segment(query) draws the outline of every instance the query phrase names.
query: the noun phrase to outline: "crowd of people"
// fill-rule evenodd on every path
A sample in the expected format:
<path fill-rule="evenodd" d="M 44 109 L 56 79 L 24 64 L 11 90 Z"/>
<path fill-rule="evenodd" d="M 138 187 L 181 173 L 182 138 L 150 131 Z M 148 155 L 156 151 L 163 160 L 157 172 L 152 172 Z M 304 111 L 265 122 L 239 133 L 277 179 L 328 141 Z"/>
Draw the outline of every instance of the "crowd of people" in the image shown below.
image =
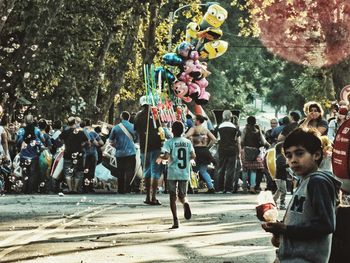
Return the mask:
<path fill-rule="evenodd" d="M 62 183 L 67 189 L 66 193 L 94 193 L 95 168 L 103 159 L 102 153 L 107 142 L 115 148 L 116 168 L 109 167 L 113 176 L 118 179 L 118 193 L 140 192 L 140 178 L 135 176 L 136 154 L 138 148 L 141 152 L 141 159 L 143 170 L 144 186 L 146 194 L 145 204 L 161 205 L 155 194 L 161 189 L 167 190 L 167 169 L 165 163 L 157 164 L 156 160 L 161 153 L 164 141 L 173 137 L 170 124 L 154 120 L 148 101 L 143 96 L 140 100 L 141 110 L 133 117 L 126 110 L 120 114 L 118 123 L 114 126 L 110 125 L 101 130 L 101 125 L 93 125 L 88 118 L 82 120 L 78 117 L 69 117 L 65 123 L 59 120 L 49 123 L 44 119 L 37 119 L 31 114 L 26 115 L 21 125 L 10 123 L 0 126 L 1 141 L 0 148 L 3 163 L 13 162 L 18 153 L 22 170 L 22 192 L 27 193 L 49 193 L 62 191 Z M 216 128 L 212 127 L 205 116 L 187 114 L 184 124 L 184 137 L 191 140 L 196 154 L 195 165 L 191 165 L 191 173 L 197 173 L 207 189 L 206 194 L 239 192 L 256 194 L 261 190 L 261 182 L 265 178 L 269 190 L 276 192 L 275 199 L 280 198 L 280 208 L 285 209 L 285 196 L 288 188 L 292 188 L 293 172 L 287 167 L 285 158 L 281 151 L 281 145 L 289 133 L 298 127 L 313 127 L 319 131 L 326 150 L 320 167 L 331 172 L 331 148 L 337 129 L 347 119 L 348 107 L 347 102 L 334 103 L 330 111 L 329 118 L 325 118 L 323 108 L 317 101 L 306 102 L 304 109 L 304 119 L 298 111 L 291 111 L 288 116 L 279 119 L 275 118 L 270 119 L 271 128 L 265 131 L 259 126 L 254 116 L 248 116 L 245 127 L 239 127 L 238 117 L 229 110 L 222 111 L 223 120 Z M 43 154 L 54 156 L 64 146 L 64 162 L 63 175 L 60 180 L 53 180 L 42 166 L 40 159 Z M 276 148 L 276 174 L 271 176 L 266 166 L 265 153 L 268 148 Z M 3 192 L 11 192 L 14 187 L 6 178 Z"/>
<path fill-rule="evenodd" d="M 213 128 L 204 115 L 187 114 L 185 120 L 168 123 L 161 122 L 153 112 L 149 102 L 144 95 L 140 100 L 141 109 L 132 119 L 129 112 L 123 110 L 114 126 L 93 125 L 90 119 L 82 119 L 76 116 L 69 117 L 65 124 L 59 120 L 49 123 L 44 119 L 37 119 L 31 114 L 26 115 L 19 127 L 13 123 L 1 124 L 0 129 L 1 178 L 0 183 L 1 193 L 9 193 L 20 188 L 23 193 L 56 193 L 64 191 L 69 194 L 94 192 L 96 167 L 104 161 L 103 153 L 108 145 L 114 149 L 115 165 L 108 166 L 111 175 L 118 180 L 117 192 L 121 194 L 139 192 L 143 186 L 146 194 L 144 203 L 148 205 L 162 205 L 157 196 L 161 188 L 169 193 L 171 210 L 173 218 L 173 229 L 179 227 L 176 204 L 177 199 L 183 204 L 185 219 L 191 219 L 191 210 L 187 196 L 189 189 L 195 187 L 190 183 L 193 174 L 199 174 L 208 194 L 235 193 L 257 194 L 261 189 L 262 178 L 266 180 L 266 189 L 274 192 L 273 198 L 280 210 L 287 210 L 283 222 L 266 222 L 262 227 L 273 234 L 272 243 L 279 248 L 277 258 L 282 260 L 290 258 L 313 260 L 318 263 L 330 257 L 331 234 L 335 231 L 335 207 L 340 184 L 333 176 L 331 159 L 333 142 L 338 129 L 348 118 L 349 103 L 342 101 L 333 104 L 327 119 L 320 103 L 314 101 L 306 102 L 303 109 L 305 117 L 298 111 L 292 111 L 281 119 L 273 118 L 270 121 L 271 128 L 265 131 L 257 123 L 256 116 L 247 116 L 245 127 L 239 127 L 238 117 L 229 110 L 223 111 L 222 116 L 223 121 Z M 63 152 L 63 163 L 62 176 L 57 178 L 50 177 L 50 160 L 59 154 Z M 4 169 L 17 163 L 21 169 L 21 185 L 17 185 L 12 178 L 13 169 Z M 272 149 L 275 153 L 274 157 L 275 171 L 268 169 L 266 153 Z M 301 246 L 313 250 L 324 247 L 322 254 L 305 253 Z M 143 181 L 137 176 L 138 150 L 139 150 Z M 289 187 L 293 195 L 290 205 L 286 205 L 286 194 Z M 291 182 L 299 184 L 295 194 Z"/>

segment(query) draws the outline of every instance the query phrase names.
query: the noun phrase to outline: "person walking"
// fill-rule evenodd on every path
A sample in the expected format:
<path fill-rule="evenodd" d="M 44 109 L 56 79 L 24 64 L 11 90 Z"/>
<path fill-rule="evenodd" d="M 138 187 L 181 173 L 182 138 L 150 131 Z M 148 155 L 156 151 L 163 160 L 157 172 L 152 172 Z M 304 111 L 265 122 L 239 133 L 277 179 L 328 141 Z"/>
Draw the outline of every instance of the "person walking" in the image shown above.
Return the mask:
<path fill-rule="evenodd" d="M 93 181 L 97 164 L 98 156 L 97 147 L 100 147 L 104 145 L 104 143 L 97 132 L 96 133 L 92 126 L 91 119 L 85 118 L 81 126 L 82 126 L 84 132 L 89 139 L 89 143 L 84 144 L 84 168 L 83 189 L 82 189 L 84 193 L 94 193 L 94 185 Z"/>
<path fill-rule="evenodd" d="M 134 143 L 135 134 L 134 125 L 129 122 L 130 117 L 130 113 L 124 110 L 120 115 L 121 122 L 113 127 L 109 137 L 109 142 L 114 146 L 116 150 L 115 154 L 117 161 L 117 168 L 112 171 L 112 175 L 118 179 L 118 193 L 120 194 L 131 193 L 131 182 L 133 178 L 135 171 L 136 157 L 136 149 Z"/>
<path fill-rule="evenodd" d="M 68 188 L 69 193 L 80 193 L 82 190 L 82 181 L 84 176 L 83 173 L 84 169 L 83 150 L 84 145 L 89 143 L 89 139 L 80 127 L 77 127 L 77 121 L 75 117 L 69 117 L 67 122 L 68 128 L 63 131 L 59 136 L 60 140 L 62 140 L 64 144 L 65 148 L 64 153 L 64 160 L 63 171 L 66 181 Z"/>
<path fill-rule="evenodd" d="M 191 209 L 187 197 L 188 183 L 192 169 L 191 168 L 190 160 L 195 158 L 195 152 L 191 141 L 183 137 L 184 127 L 183 123 L 177 121 L 172 124 L 172 130 L 174 137 L 166 141 L 162 149 L 162 153 L 156 161 L 160 164 L 164 160 L 168 160 L 168 168 L 167 187 L 170 199 L 170 207 L 173 218 L 173 224 L 171 229 L 175 229 L 179 227 L 179 222 L 177 214 L 177 208 L 176 204 L 177 196 L 184 208 L 184 216 L 188 221 L 191 217 Z"/>
<path fill-rule="evenodd" d="M 218 145 L 219 161 L 217 177 L 215 181 L 216 185 L 216 191 L 219 192 L 230 193 L 237 192 L 238 186 L 239 174 L 236 172 L 237 168 L 237 164 L 239 156 L 241 150 L 240 139 L 240 132 L 238 128 L 232 123 L 233 113 L 229 110 L 225 110 L 222 114 L 223 122 L 219 125 L 218 130 L 218 138 L 219 136 Z"/>
<path fill-rule="evenodd" d="M 145 204 L 152 205 L 161 205 L 161 203 L 156 197 L 158 185 L 159 180 L 161 176 L 161 165 L 155 162 L 158 157 L 159 157 L 162 145 L 162 141 L 158 131 L 160 126 L 160 125 L 155 118 L 151 112 L 151 107 L 149 99 L 147 96 L 142 96 L 139 101 L 142 108 L 135 117 L 134 124 L 134 128 L 138 135 L 140 145 L 141 157 L 143 165 L 144 171 L 144 179 L 146 191 L 146 198 L 144 201 Z"/>
<path fill-rule="evenodd" d="M 217 142 L 215 137 L 207 128 L 203 126 L 204 121 L 208 119 L 201 115 L 195 115 L 195 126 L 189 129 L 185 135 L 185 138 L 191 138 L 195 151 L 196 157 L 196 161 L 195 159 L 196 165 L 194 170 L 198 171 L 204 180 L 206 184 L 208 189 L 207 193 L 215 193 L 215 190 L 212 178 L 208 172 L 208 166 L 213 160 L 209 150 L 210 146 Z"/>

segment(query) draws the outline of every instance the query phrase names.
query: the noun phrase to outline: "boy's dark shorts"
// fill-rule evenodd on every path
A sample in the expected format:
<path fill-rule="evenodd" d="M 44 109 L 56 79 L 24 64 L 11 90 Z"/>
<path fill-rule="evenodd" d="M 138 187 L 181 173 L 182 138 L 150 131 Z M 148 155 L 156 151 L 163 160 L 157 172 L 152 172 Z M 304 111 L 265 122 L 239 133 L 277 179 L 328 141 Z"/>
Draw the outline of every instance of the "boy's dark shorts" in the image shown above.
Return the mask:
<path fill-rule="evenodd" d="M 179 198 L 183 198 L 186 197 L 188 188 L 188 180 L 167 180 L 168 192 L 170 195 L 174 195 L 174 196 L 178 195 Z"/>

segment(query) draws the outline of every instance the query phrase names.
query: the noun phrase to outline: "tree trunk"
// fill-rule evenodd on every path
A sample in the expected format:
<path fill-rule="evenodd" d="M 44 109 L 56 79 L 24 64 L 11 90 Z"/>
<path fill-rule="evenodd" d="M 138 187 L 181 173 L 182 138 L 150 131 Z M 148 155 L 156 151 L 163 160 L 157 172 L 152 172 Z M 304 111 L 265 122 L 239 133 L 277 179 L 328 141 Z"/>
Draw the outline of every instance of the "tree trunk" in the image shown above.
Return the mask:
<path fill-rule="evenodd" d="M 94 123 L 95 122 L 96 122 L 100 116 L 95 112 L 99 110 L 97 106 L 97 101 L 100 87 L 100 83 L 102 79 L 100 75 L 103 70 L 103 69 L 105 62 L 106 55 L 116 33 L 120 28 L 121 27 L 114 27 L 111 31 L 107 33 L 106 37 L 103 38 L 104 40 L 97 54 L 97 58 L 94 64 L 93 70 L 91 74 L 90 80 L 91 82 L 90 83 L 91 91 L 89 99 L 88 104 L 89 109 L 88 109 L 90 117 Z"/>
<path fill-rule="evenodd" d="M 324 90 L 324 94 L 328 99 L 332 101 L 335 100 L 335 90 L 334 86 L 333 77 L 331 69 L 323 69 L 322 74 L 323 72 Z"/>
<path fill-rule="evenodd" d="M 148 65 L 152 64 L 155 54 L 157 53 L 157 49 L 155 45 L 155 37 L 158 21 L 160 4 L 155 0 L 151 0 L 149 5 L 150 17 L 148 28 L 144 37 L 145 48 L 144 49 L 144 56 L 143 64 L 148 64 Z"/>
<path fill-rule="evenodd" d="M 115 95 L 119 92 L 120 88 L 124 85 L 125 81 L 125 74 L 128 70 L 128 62 L 134 58 L 135 46 L 136 41 L 137 43 L 137 39 L 140 23 L 141 25 L 141 11 L 137 7 L 133 10 L 131 15 L 127 24 L 129 30 L 126 30 L 130 33 L 125 36 L 124 42 L 124 47 L 120 57 L 119 62 L 112 80 L 107 93 L 100 97 L 101 101 L 98 101 L 98 105 L 101 105 L 101 115 L 106 116 L 110 107 L 114 101 Z"/>

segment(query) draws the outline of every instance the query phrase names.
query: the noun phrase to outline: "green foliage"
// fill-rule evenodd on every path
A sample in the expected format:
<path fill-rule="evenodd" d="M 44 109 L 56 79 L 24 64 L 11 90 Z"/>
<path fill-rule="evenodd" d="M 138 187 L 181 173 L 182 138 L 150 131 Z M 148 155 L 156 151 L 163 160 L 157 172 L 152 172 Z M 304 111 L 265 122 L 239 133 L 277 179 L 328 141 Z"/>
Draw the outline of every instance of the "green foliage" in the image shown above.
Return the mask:
<path fill-rule="evenodd" d="M 156 65 L 160 65 L 162 56 L 169 51 L 169 31 L 172 26 L 172 49 L 183 40 L 186 26 L 191 20 L 199 22 L 207 7 L 199 6 L 200 0 L 148 1 L 70 0 L 38 0 L 14 1 L 0 2 L 0 14 L 2 19 L 0 23 L 0 91 L 4 103 L 5 93 L 9 95 L 5 109 L 11 114 L 21 117 L 24 109 L 16 105 L 19 98 L 25 98 L 33 104 L 31 110 L 47 118 L 54 119 L 66 117 L 72 113 L 106 120 L 111 105 L 115 104 L 117 109 L 137 110 L 137 97 L 144 93 L 142 65 L 150 61 Z M 334 97 L 332 77 L 336 76 L 337 93 L 347 81 L 342 76 L 348 76 L 349 65 L 345 65 L 331 70 L 319 70 L 295 65 L 271 55 L 261 44 L 258 38 L 248 36 L 240 26 L 250 27 L 253 13 L 231 4 L 232 0 L 224 0 L 219 2 L 230 14 L 222 27 L 223 33 L 222 39 L 229 42 L 229 48 L 223 56 L 208 62 L 208 69 L 213 73 L 208 77 L 209 85 L 207 89 L 212 95 L 206 109 L 235 108 L 251 112 L 247 105 L 255 95 L 266 96 L 266 100 L 276 107 L 286 106 L 290 109 L 300 108 L 305 99 L 314 99 L 326 102 Z M 169 13 L 190 4 L 178 12 L 173 24 L 169 23 Z"/>

